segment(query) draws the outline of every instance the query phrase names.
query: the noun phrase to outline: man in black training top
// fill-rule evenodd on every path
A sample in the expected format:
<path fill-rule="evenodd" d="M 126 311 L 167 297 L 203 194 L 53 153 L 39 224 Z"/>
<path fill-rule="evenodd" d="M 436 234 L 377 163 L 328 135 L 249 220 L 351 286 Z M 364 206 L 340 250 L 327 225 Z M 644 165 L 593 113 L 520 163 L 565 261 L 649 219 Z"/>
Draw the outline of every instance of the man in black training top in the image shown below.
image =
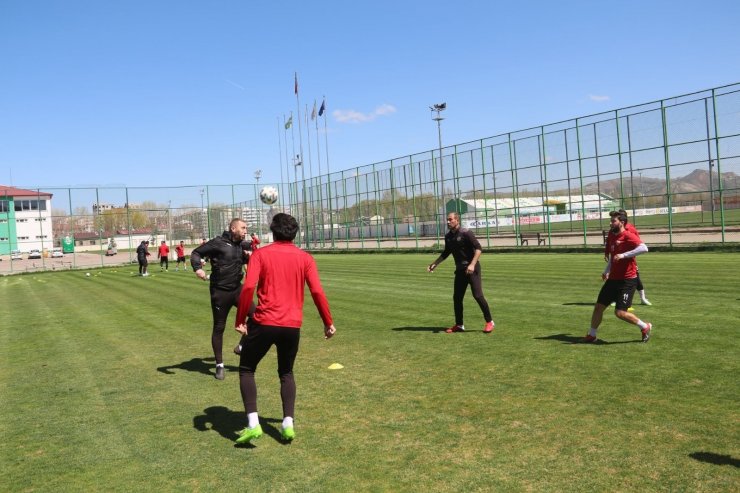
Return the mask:
<path fill-rule="evenodd" d="M 455 270 L 453 299 L 455 316 L 455 325 L 445 330 L 448 333 L 461 332 L 465 330 L 463 319 L 463 301 L 468 284 L 470 284 L 474 298 L 480 307 L 486 322 L 483 333 L 491 333 L 494 329 L 494 324 L 489 307 L 482 290 L 481 279 L 481 269 L 478 261 L 482 251 L 481 245 L 471 230 L 460 228 L 460 218 L 458 213 L 452 212 L 447 215 L 447 226 L 449 230 L 445 237 L 445 248 L 441 255 L 426 269 L 431 272 L 452 253 L 456 265 Z"/>
<path fill-rule="evenodd" d="M 220 380 L 224 380 L 225 374 L 222 352 L 224 332 L 227 318 L 232 306 L 237 306 L 242 288 L 241 282 L 244 276 L 243 267 L 247 262 L 248 258 L 246 252 L 250 247 L 248 242 L 243 242 L 247 234 L 246 222 L 237 218 L 230 222 L 229 231 L 224 231 L 222 235 L 202 244 L 192 251 L 190 259 L 191 265 L 197 277 L 204 281 L 209 279 L 203 268 L 202 258 L 209 258 L 211 263 L 210 286 L 210 293 L 213 322 L 211 341 L 216 363 L 216 372 L 215 377 Z"/>

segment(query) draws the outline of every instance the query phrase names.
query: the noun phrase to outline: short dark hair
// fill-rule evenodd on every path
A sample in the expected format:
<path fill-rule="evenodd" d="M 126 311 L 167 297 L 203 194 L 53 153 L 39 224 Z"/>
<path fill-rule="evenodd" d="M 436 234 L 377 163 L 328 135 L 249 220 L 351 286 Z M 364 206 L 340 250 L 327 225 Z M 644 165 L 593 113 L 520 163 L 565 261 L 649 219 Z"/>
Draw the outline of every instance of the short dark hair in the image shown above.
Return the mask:
<path fill-rule="evenodd" d="M 612 211 L 609 213 L 611 218 L 612 217 L 618 217 L 622 222 L 627 223 L 628 221 L 628 217 L 627 213 L 624 209 L 620 209 L 617 211 Z"/>
<path fill-rule="evenodd" d="M 296 219 L 291 215 L 283 213 L 278 213 L 273 218 L 270 225 L 270 228 L 276 241 L 293 241 L 299 229 Z"/>

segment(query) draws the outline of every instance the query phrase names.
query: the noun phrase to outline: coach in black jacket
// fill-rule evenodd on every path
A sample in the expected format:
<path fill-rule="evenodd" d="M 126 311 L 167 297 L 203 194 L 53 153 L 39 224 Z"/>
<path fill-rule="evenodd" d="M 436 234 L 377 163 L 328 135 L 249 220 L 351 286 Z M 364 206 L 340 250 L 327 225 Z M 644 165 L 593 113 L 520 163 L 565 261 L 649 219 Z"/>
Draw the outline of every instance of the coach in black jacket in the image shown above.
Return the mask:
<path fill-rule="evenodd" d="M 205 281 L 208 277 L 202 267 L 202 258 L 209 258 L 212 266 L 210 277 L 210 292 L 213 320 L 212 339 L 212 346 L 216 362 L 216 379 L 223 380 L 225 376 L 222 353 L 223 335 L 227 318 L 231 308 L 238 305 L 242 286 L 241 282 L 244 274 L 243 267 L 247 263 L 252 243 L 245 241 L 247 234 L 246 223 L 240 219 L 234 219 L 230 222 L 229 230 L 193 250 L 190 257 L 191 265 L 197 277 Z"/>

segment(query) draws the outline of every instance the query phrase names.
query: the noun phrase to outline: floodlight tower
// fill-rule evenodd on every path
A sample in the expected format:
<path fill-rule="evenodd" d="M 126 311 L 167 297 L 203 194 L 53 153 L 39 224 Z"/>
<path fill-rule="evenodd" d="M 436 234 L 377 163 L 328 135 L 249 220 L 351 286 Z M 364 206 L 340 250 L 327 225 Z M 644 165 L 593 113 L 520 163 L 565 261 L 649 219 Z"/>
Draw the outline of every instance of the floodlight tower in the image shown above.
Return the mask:
<path fill-rule="evenodd" d="M 429 107 L 431 111 L 431 116 L 432 120 L 437 122 L 438 130 L 439 157 L 440 165 L 441 196 L 443 208 L 446 215 L 446 209 L 444 185 L 444 177 L 442 153 L 441 121 L 444 119 L 440 113 L 446 109 L 446 103 L 443 102 Z"/>

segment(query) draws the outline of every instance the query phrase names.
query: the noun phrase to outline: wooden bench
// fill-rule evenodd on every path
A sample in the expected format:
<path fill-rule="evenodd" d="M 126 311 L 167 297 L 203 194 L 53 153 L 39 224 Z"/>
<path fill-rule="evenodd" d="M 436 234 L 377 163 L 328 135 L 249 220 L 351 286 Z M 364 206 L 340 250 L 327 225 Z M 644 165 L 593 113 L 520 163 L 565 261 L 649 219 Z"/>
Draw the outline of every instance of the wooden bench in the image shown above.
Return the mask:
<path fill-rule="evenodd" d="M 520 236 L 520 241 L 522 246 L 529 244 L 529 240 L 537 239 L 537 246 L 541 245 L 545 245 L 546 241 L 546 237 L 539 232 L 534 233 L 520 233 L 519 238 Z"/>

